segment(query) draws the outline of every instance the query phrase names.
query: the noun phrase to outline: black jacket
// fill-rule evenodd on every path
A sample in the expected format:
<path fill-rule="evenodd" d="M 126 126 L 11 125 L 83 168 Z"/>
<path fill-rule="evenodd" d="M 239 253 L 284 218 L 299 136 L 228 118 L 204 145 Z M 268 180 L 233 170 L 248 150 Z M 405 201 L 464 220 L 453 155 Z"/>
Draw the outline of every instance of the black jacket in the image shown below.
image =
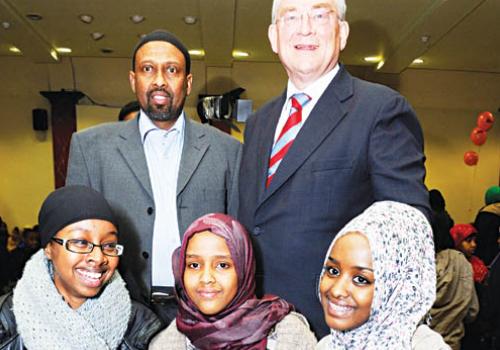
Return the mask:
<path fill-rule="evenodd" d="M 141 304 L 132 301 L 132 309 L 131 316 L 126 333 L 122 342 L 118 348 L 120 350 L 134 350 L 147 349 L 150 339 L 161 329 L 161 324 L 153 312 Z M 23 341 L 17 330 L 17 326 L 14 314 L 12 310 L 12 292 L 0 297 L 0 350 L 25 350 Z"/>

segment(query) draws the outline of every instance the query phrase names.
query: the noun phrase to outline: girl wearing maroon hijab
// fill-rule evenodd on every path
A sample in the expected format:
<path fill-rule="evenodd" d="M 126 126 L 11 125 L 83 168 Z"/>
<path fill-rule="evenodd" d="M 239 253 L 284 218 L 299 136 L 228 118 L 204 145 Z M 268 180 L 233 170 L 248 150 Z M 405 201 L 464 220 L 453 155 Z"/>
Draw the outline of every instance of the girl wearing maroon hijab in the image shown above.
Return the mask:
<path fill-rule="evenodd" d="M 255 297 L 255 262 L 251 242 L 244 227 L 231 217 L 223 214 L 208 214 L 196 220 L 185 232 L 181 246 L 173 254 L 173 265 L 176 288 L 176 295 L 179 305 L 177 318 L 151 342 L 150 349 L 207 350 L 229 349 L 238 350 L 315 349 L 316 340 L 303 316 L 293 311 L 293 306 L 277 296 L 267 295 L 260 299 Z"/>

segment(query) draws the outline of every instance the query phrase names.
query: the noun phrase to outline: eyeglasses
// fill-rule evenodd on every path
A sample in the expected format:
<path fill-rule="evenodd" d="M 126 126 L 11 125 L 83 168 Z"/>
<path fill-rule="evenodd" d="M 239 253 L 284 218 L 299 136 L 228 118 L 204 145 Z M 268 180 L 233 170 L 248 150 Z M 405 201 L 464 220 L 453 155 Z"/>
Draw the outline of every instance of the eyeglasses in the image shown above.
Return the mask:
<path fill-rule="evenodd" d="M 86 240 L 78 239 L 68 239 L 52 238 L 53 241 L 63 246 L 67 250 L 74 253 L 81 254 L 88 254 L 92 252 L 95 247 L 99 247 L 104 255 L 114 257 L 122 255 L 124 249 L 123 245 L 116 243 L 107 243 L 100 245 L 90 242 Z"/>
<path fill-rule="evenodd" d="M 298 27 L 303 19 L 305 14 L 309 18 L 310 22 L 315 26 L 321 26 L 326 24 L 329 22 L 331 13 L 336 12 L 333 10 L 329 10 L 325 8 L 312 9 L 312 10 L 305 13 L 299 13 L 298 11 L 294 10 L 287 11 L 284 15 L 277 19 L 277 21 L 282 21 L 283 24 L 288 27 Z"/>

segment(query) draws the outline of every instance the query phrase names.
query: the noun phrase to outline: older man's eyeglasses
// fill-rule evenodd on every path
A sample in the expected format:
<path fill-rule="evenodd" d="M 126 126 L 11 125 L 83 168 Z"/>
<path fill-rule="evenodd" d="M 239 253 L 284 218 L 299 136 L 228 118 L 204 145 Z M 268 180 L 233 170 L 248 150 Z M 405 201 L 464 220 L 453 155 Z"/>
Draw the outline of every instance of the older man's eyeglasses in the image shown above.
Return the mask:
<path fill-rule="evenodd" d="M 321 26 L 329 23 L 331 15 L 335 11 L 330 9 L 324 8 L 317 8 L 305 13 L 300 13 L 295 10 L 291 10 L 284 13 L 277 21 L 281 21 L 285 26 L 290 27 L 295 27 L 299 26 L 305 15 L 309 18 L 310 23 L 315 26 Z"/>
<path fill-rule="evenodd" d="M 88 254 L 92 252 L 95 247 L 99 247 L 104 255 L 114 257 L 122 255 L 124 249 L 123 245 L 116 243 L 105 243 L 100 245 L 81 239 L 68 239 L 52 238 L 52 242 L 53 241 L 63 246 L 67 250 L 74 253 L 81 254 Z"/>

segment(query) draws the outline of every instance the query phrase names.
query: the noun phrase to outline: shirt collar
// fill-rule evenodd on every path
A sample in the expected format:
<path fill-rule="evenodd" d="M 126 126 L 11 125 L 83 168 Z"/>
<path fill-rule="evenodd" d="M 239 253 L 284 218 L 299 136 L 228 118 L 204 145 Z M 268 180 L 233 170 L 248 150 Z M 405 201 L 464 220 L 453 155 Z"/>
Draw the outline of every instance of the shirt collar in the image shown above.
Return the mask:
<path fill-rule="evenodd" d="M 185 121 L 184 111 L 182 111 L 180 115 L 174 124 L 169 130 L 165 130 L 157 127 L 145 113 L 141 108 L 139 115 L 139 130 L 141 137 L 142 144 L 144 143 L 147 136 L 151 131 L 156 130 L 161 131 L 165 133 L 176 131 L 183 133 L 184 129 Z"/>
<path fill-rule="evenodd" d="M 297 93 L 303 92 L 310 96 L 312 100 L 317 101 L 321 96 L 338 72 L 340 68 L 338 62 L 335 67 L 315 81 L 302 91 L 297 88 L 290 80 L 288 80 L 287 91 L 287 102 L 291 96 Z"/>

